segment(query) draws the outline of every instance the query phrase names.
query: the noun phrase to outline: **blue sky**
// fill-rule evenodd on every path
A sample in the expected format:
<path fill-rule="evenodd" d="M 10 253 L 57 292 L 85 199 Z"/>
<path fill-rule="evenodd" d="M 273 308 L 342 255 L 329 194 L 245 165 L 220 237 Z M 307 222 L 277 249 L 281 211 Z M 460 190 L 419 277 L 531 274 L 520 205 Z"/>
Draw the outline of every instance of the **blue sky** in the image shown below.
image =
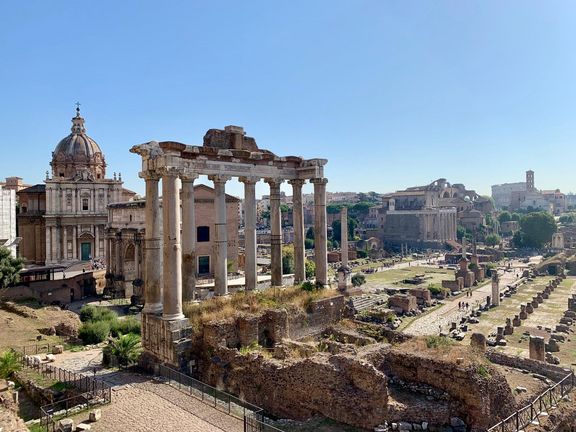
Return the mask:
<path fill-rule="evenodd" d="M 143 193 L 144 183 L 138 178 L 139 158 L 127 151 L 132 145 L 155 139 L 200 144 L 206 129 L 240 124 L 263 147 L 277 154 L 327 158 L 328 189 L 387 192 L 443 178 L 489 194 L 491 184 L 523 180 L 525 169 L 536 171 L 536 187 L 576 192 L 574 169 L 576 161 L 576 4 L 572 1 L 355 0 L 305 1 L 86 1 L 5 1 L 0 4 L 0 177 L 19 175 L 29 183 L 42 182 L 54 147 L 69 131 L 76 101 L 80 101 L 88 132 L 105 152 L 109 173 L 121 171 L 126 187 Z M 241 185 L 232 180 L 227 191 L 241 195 Z M 260 184 L 258 193 L 266 193 L 266 185 Z"/>

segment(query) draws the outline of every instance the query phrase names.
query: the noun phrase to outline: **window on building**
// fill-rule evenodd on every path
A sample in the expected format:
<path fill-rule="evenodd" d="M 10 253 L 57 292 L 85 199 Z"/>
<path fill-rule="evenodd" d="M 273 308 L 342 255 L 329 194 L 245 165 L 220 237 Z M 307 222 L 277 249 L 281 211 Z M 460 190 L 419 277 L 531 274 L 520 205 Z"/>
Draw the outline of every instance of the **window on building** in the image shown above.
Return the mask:
<path fill-rule="evenodd" d="M 210 272 L 210 256 L 202 256 L 198 257 L 198 274 L 202 275 L 205 274 L 209 274 Z"/>
<path fill-rule="evenodd" d="M 87 209 L 88 211 L 89 207 L 88 198 L 83 198 L 82 201 L 82 210 L 86 211 Z"/>
<path fill-rule="evenodd" d="M 197 242 L 209 242 L 210 240 L 210 231 L 208 226 L 200 226 L 198 227 L 197 228 Z"/>

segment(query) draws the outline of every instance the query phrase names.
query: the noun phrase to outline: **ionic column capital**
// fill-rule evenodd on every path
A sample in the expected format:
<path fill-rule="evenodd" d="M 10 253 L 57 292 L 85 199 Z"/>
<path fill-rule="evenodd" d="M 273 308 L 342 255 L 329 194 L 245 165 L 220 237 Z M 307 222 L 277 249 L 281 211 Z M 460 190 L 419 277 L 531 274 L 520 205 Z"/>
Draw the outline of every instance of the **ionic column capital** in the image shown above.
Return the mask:
<path fill-rule="evenodd" d="M 162 175 L 158 172 L 151 170 L 146 170 L 148 171 L 143 171 L 139 173 L 139 177 L 147 181 L 149 180 L 154 181 L 158 181 L 161 179 Z"/>
<path fill-rule="evenodd" d="M 239 181 L 245 184 L 256 184 L 260 179 L 259 177 L 249 176 L 243 176 L 238 178 Z"/>
<path fill-rule="evenodd" d="M 303 179 L 292 179 L 287 182 L 295 188 L 300 188 L 305 184 L 305 180 Z"/>
<path fill-rule="evenodd" d="M 328 179 L 326 178 L 315 178 L 310 180 L 311 183 L 319 185 L 325 185 L 328 183 Z"/>
<path fill-rule="evenodd" d="M 215 183 L 220 183 L 224 184 L 225 183 L 231 179 L 231 176 L 222 175 L 218 174 L 219 175 L 209 175 L 208 178 L 209 180 L 214 182 Z"/>

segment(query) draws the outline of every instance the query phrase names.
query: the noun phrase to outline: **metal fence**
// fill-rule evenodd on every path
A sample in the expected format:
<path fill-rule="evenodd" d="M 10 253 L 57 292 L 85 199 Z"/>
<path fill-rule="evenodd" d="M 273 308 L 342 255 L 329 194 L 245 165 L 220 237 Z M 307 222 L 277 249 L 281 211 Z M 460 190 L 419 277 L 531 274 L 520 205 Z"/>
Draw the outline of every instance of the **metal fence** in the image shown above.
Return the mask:
<path fill-rule="evenodd" d="M 27 355 L 31 355 L 46 354 L 51 353 L 53 348 L 57 344 L 46 343 L 41 344 L 37 344 L 33 345 L 25 346 L 15 349 L 15 351 L 25 356 Z"/>
<path fill-rule="evenodd" d="M 64 400 L 54 402 L 45 406 L 41 406 L 41 425 L 49 432 L 55 430 L 56 420 L 65 417 L 70 410 L 81 405 L 88 407 L 106 404 L 111 402 L 111 386 L 93 376 L 67 370 L 45 363 L 41 363 L 37 357 L 33 357 L 20 353 L 20 359 L 23 366 L 45 376 L 46 377 L 63 384 L 78 391 L 78 394 Z"/>
<path fill-rule="evenodd" d="M 211 386 L 173 369 L 165 365 L 157 365 L 156 374 L 165 379 L 167 384 L 184 392 L 219 410 L 243 421 L 245 432 L 282 432 L 282 430 L 275 427 L 270 424 L 270 420 L 265 416 L 262 408 L 240 399 L 230 394 L 217 389 Z"/>
<path fill-rule="evenodd" d="M 522 430 L 526 427 L 534 422 L 543 413 L 549 413 L 550 410 L 556 408 L 564 396 L 565 396 L 573 390 L 576 384 L 576 377 L 573 370 L 567 376 L 533 400 L 530 404 L 522 408 L 486 431 L 489 432 L 517 432 Z"/>

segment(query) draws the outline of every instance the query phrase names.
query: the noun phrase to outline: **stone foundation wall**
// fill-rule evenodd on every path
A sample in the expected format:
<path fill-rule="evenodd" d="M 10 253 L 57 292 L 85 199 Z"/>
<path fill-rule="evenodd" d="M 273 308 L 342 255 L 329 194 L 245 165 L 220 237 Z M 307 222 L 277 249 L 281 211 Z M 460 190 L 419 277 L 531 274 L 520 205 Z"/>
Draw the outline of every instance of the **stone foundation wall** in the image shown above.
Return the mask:
<path fill-rule="evenodd" d="M 418 308 L 417 301 L 416 297 L 412 295 L 398 294 L 389 297 L 388 302 L 388 307 L 393 310 L 397 313 L 405 313 L 416 310 Z"/>
<path fill-rule="evenodd" d="M 569 369 L 565 369 L 557 366 L 540 361 L 527 358 L 516 357 L 504 354 L 500 352 L 491 349 L 486 351 L 486 357 L 493 363 L 505 366 L 528 370 L 533 373 L 543 375 L 552 380 L 557 382 L 566 376 L 570 371 Z"/>
<path fill-rule="evenodd" d="M 241 354 L 237 351 L 219 347 L 215 352 L 213 358 L 218 358 L 218 362 L 212 360 L 208 366 L 202 368 L 202 380 L 237 395 L 261 407 L 274 416 L 304 420 L 318 414 L 358 427 L 372 428 L 385 420 L 388 395 L 386 377 L 372 365 L 345 354 L 334 355 L 318 353 L 311 358 L 280 361 L 265 358 L 257 353 Z"/>

